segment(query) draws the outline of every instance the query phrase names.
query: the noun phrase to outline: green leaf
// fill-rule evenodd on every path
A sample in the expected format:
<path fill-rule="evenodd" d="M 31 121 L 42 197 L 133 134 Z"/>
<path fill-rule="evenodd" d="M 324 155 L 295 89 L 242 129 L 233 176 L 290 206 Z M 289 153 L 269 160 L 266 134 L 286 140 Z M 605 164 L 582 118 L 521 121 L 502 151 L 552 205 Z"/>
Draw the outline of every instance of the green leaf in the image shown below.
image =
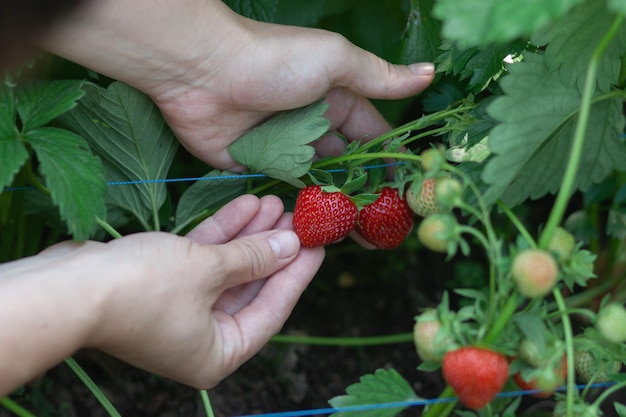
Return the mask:
<path fill-rule="evenodd" d="M 626 3 L 622 0 L 609 0 L 608 2 L 608 6 L 610 10 L 616 13 L 620 13 L 626 15 Z"/>
<path fill-rule="evenodd" d="M 28 158 L 28 151 L 23 143 L 13 138 L 4 138 L 0 137 L 0 192 L 11 183 L 15 175 L 26 161 Z"/>
<path fill-rule="evenodd" d="M 440 22 L 432 17 L 432 9 L 434 4 L 434 0 L 411 0 L 411 8 L 406 27 L 402 39 L 400 58 L 400 63 L 407 64 L 418 62 L 433 62 L 439 53 L 439 48 L 441 41 L 439 34 L 441 27 Z"/>
<path fill-rule="evenodd" d="M 615 410 L 616 411 L 619 417 L 626 417 L 626 406 L 620 403 L 616 402 L 613 403 Z"/>
<path fill-rule="evenodd" d="M 523 334 L 525 338 L 529 339 L 533 345 L 539 347 L 540 351 L 545 347 L 545 336 L 548 331 L 543 321 L 537 316 L 533 314 L 522 314 L 514 315 L 514 322 Z"/>
<path fill-rule="evenodd" d="M 606 228 L 607 234 L 615 239 L 622 240 L 626 239 L 626 209 L 620 208 L 622 209 L 610 209 L 609 211 Z"/>
<path fill-rule="evenodd" d="M 546 65 L 549 70 L 558 72 L 563 83 L 567 85 L 576 85 L 578 89 L 582 91 L 588 64 L 594 50 L 606 33 L 607 28 L 611 26 L 614 16 L 606 10 L 604 0 L 592 0 L 574 8 L 555 24 L 533 34 L 531 42 L 541 46 L 546 45 L 545 59 Z M 608 46 L 598 65 L 597 82 L 597 89 L 602 92 L 608 92 L 617 82 L 621 66 L 621 57 L 626 47 L 626 27 L 622 27 L 618 34 Z"/>
<path fill-rule="evenodd" d="M 30 130 L 26 134 L 26 138 L 36 153 L 39 163 L 39 169 L 44 177 L 55 204 L 59 207 L 60 213 L 74 239 L 80 241 L 86 240 L 96 229 L 96 217 L 104 217 L 105 213 L 104 197 L 106 190 L 102 165 L 98 159 L 92 154 L 85 140 L 79 136 L 67 130 L 49 127 L 44 127 Z"/>
<path fill-rule="evenodd" d="M 320 138 L 329 128 L 330 122 L 322 116 L 328 105 L 321 100 L 306 107 L 279 113 L 258 127 L 251 130 L 236 140 L 229 148 L 232 157 L 239 163 L 250 168 L 251 172 L 259 172 L 299 187 L 304 186 L 298 178 L 304 175 L 309 171 L 315 151 L 313 147 L 307 144 Z"/>
<path fill-rule="evenodd" d="M 213 170 L 202 178 L 213 178 L 213 180 L 199 180 L 189 187 L 183 194 L 180 199 L 176 212 L 176 225 L 177 229 L 182 228 L 195 218 L 205 212 L 216 209 L 238 196 L 244 194 L 246 190 L 247 180 L 229 172 L 225 171 Z"/>
<path fill-rule="evenodd" d="M 81 88 L 83 81 L 67 80 L 57 80 L 59 81 L 35 82 L 27 83 L 19 86 L 16 91 L 16 106 L 23 125 L 23 130 L 26 131 L 30 129 L 42 126 L 69 110 L 75 107 L 78 100 L 85 94 Z"/>
<path fill-rule="evenodd" d="M 490 115 L 500 122 L 491 132 L 488 144 L 495 155 L 486 165 L 481 178 L 489 185 L 484 198 L 491 203 L 501 197 L 505 204 L 511 207 L 529 198 L 535 199 L 558 191 L 569 154 L 570 144 L 582 95 L 577 88 L 563 83 L 558 73 L 547 68 L 543 54 L 527 55 L 522 63 L 512 64 L 508 75 L 499 82 L 506 95 L 497 98 L 488 109 Z M 626 158 L 626 149 L 620 137 L 624 123 L 620 100 L 616 98 L 597 99 L 591 109 L 587 138 L 575 183 L 576 188 L 583 191 L 603 179 L 614 169 L 623 169 Z"/>
<path fill-rule="evenodd" d="M 226 4 L 237 13 L 252 19 L 265 22 L 273 22 L 276 12 L 278 4 L 278 0 L 225 0 Z"/>
<path fill-rule="evenodd" d="M 336 12 L 326 16 L 322 22 L 324 29 L 340 33 L 352 42 L 364 49 L 390 61 L 397 60 L 399 52 L 399 42 L 406 24 L 408 15 L 403 3 L 395 0 L 361 0 L 357 1 L 327 0 L 329 10 L 335 7 Z M 348 7 L 341 9 L 345 3 Z"/>
<path fill-rule="evenodd" d="M 28 153 L 24 144 L 18 140 L 18 130 L 16 126 L 16 113 L 13 92 L 13 88 L 0 84 L 0 192 L 11 183 L 15 175 L 28 158 Z"/>
<path fill-rule="evenodd" d="M 16 125 L 16 114 L 13 88 L 0 84 L 0 138 L 9 138 L 16 137 L 18 132 Z"/>
<path fill-rule="evenodd" d="M 485 48 L 477 48 L 459 49 L 458 45 L 445 40 L 441 47 L 444 52 L 436 59 L 438 72 L 457 75 L 463 80 L 468 80 L 466 89 L 478 93 L 486 89 L 493 81 L 498 79 L 504 71 L 504 60 L 508 55 L 517 56 L 526 48 L 526 43 L 518 41 L 499 45 L 495 45 Z"/>
<path fill-rule="evenodd" d="M 361 377 L 359 382 L 351 385 L 346 388 L 347 395 L 337 396 L 328 401 L 333 408 L 340 409 L 346 407 L 360 406 L 420 400 L 419 398 L 405 379 L 393 369 L 377 369 L 374 374 L 368 374 Z M 331 416 L 342 417 L 354 416 L 375 417 L 391 417 L 396 415 L 406 407 L 404 406 L 387 408 L 380 408 L 368 410 L 348 411 L 335 413 Z"/>
<path fill-rule="evenodd" d="M 491 43 L 501 43 L 510 41 L 519 37 L 527 37 L 534 31 L 543 27 L 569 10 L 574 5 L 582 2 L 582 0 L 441 0 L 436 3 L 433 14 L 444 21 L 442 32 L 444 37 L 458 42 L 463 49 L 472 46 L 485 46 Z"/>
<path fill-rule="evenodd" d="M 571 291 L 574 287 L 574 285 L 578 285 L 584 287 L 586 286 L 589 279 L 597 277 L 593 271 L 596 258 L 596 254 L 587 250 L 577 250 L 570 258 L 569 263 L 563 266 L 564 271 L 564 282 Z"/>
<path fill-rule="evenodd" d="M 107 200 L 132 212 L 147 229 L 150 218 L 156 221 L 158 211 L 166 199 L 167 191 L 164 183 L 156 181 L 166 177 L 178 146 L 178 142 L 165 122 L 160 112 L 149 97 L 127 85 L 115 81 L 106 90 L 93 84 L 85 84 L 86 95 L 80 102 L 78 107 L 63 115 L 60 119 L 66 126 L 85 137 L 96 152 L 104 161 L 108 181 L 137 181 L 137 183 L 109 187 Z"/>

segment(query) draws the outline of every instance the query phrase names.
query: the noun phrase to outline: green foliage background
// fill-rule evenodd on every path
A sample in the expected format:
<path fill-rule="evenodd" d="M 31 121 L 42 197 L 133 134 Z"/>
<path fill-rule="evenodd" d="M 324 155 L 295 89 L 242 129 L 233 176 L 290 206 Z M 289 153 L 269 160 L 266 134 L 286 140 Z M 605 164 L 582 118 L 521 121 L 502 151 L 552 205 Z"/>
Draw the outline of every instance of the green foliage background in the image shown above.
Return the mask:
<path fill-rule="evenodd" d="M 418 129 L 437 128 L 439 133 L 411 144 L 418 150 L 445 143 L 448 159 L 472 176 L 489 204 L 501 201 L 511 208 L 559 192 L 579 118 L 587 80 L 593 87 L 581 163 L 573 181 L 584 207 L 566 222 L 581 240 L 600 248 L 598 235 L 626 239 L 626 157 L 624 109 L 626 72 L 626 25 L 619 19 L 626 14 L 626 0 L 228 0 L 226 3 L 237 12 L 260 21 L 322 28 L 340 33 L 359 46 L 395 63 L 436 62 L 436 81 L 420 96 L 391 102 L 375 101 L 376 106 L 396 127 L 448 109 L 447 117 L 429 119 Z M 0 193 L 0 261 L 21 258 L 69 236 L 77 240 L 106 237 L 99 225 L 105 222 L 123 231 L 162 230 L 181 233 L 240 194 L 273 192 L 291 198 L 311 165 L 311 143 L 329 128 L 320 103 L 279 115 L 248 133 L 231 147 L 232 156 L 271 178 L 254 181 L 190 161 L 149 97 L 125 85 L 57 60 L 42 81 L 12 84 L 8 78 L 0 88 Z M 334 400 L 335 405 L 365 404 L 376 394 L 386 401 L 418 398 L 395 371 L 380 371 L 363 379 Z M 167 185 L 159 180 L 174 176 L 203 176 L 207 180 L 189 184 Z M 599 46 L 604 47 L 595 72 L 588 66 Z M 264 155 L 249 143 L 263 143 L 273 153 Z M 615 34 L 603 45 L 607 32 L 615 27 Z M 408 127 L 401 139 L 415 133 Z"/>

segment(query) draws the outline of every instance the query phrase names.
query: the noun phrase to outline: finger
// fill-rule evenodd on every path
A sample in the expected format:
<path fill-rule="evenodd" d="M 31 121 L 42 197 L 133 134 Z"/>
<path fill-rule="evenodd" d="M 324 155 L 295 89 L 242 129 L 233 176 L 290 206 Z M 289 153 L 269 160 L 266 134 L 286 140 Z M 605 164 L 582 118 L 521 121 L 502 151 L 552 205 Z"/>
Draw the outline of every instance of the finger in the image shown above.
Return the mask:
<path fill-rule="evenodd" d="M 361 96 L 356 95 L 350 90 L 343 88 L 335 88 L 328 93 L 326 100 L 329 104 L 329 108 L 324 116 L 331 122 L 330 131 L 340 131 L 349 141 L 372 139 L 390 130 L 391 126 L 369 100 Z"/>
<path fill-rule="evenodd" d="M 339 74 L 334 79 L 334 85 L 346 87 L 358 94 L 366 97 L 378 99 L 396 99 L 410 97 L 424 90 L 432 81 L 434 77 L 434 65 L 430 63 L 417 63 L 410 65 L 394 65 L 369 52 L 357 47 L 347 41 L 338 46 L 340 52 L 336 56 L 346 57 L 341 60 L 336 60 L 335 67 L 329 73 Z"/>
<path fill-rule="evenodd" d="M 293 230 L 293 213 L 289 213 L 288 212 L 284 213 L 276 224 L 274 229 L 287 230 Z"/>
<path fill-rule="evenodd" d="M 332 134 L 328 134 L 323 136 L 313 144 L 316 152 L 316 156 L 320 158 L 329 157 L 331 156 L 334 157 L 340 156 L 343 152 L 345 148 L 345 141 L 337 135 Z"/>
<path fill-rule="evenodd" d="M 214 309 L 223 311 L 231 315 L 248 305 L 258 294 L 265 282 L 264 278 L 233 287 L 222 292 L 214 305 Z M 292 213 L 284 213 L 276 223 L 273 229 L 280 230 L 293 230 L 292 217 Z"/>
<path fill-rule="evenodd" d="M 222 293 L 213 305 L 213 309 L 222 311 L 229 315 L 233 315 L 248 305 L 256 297 L 266 281 L 265 277 L 257 280 L 230 288 L 222 292 Z"/>
<path fill-rule="evenodd" d="M 261 202 L 255 195 L 243 195 L 226 204 L 212 216 L 203 221 L 185 236 L 201 244 L 221 244 L 229 241 L 243 230 L 258 213 L 261 207 Z"/>
<path fill-rule="evenodd" d="M 296 260 L 266 280 L 257 297 L 248 305 L 235 314 L 231 320 L 222 316 L 220 321 L 226 326 L 230 326 L 232 331 L 236 330 L 244 340 L 238 345 L 223 350 L 232 352 L 244 346 L 245 352 L 236 352 L 242 357 L 249 357 L 266 344 L 270 338 L 280 330 L 291 313 L 299 298 L 315 275 L 321 264 L 324 256 L 324 249 L 319 247 L 310 249 L 302 249 Z"/>
<path fill-rule="evenodd" d="M 352 240 L 353 240 L 362 247 L 369 250 L 377 249 L 377 247 L 366 240 L 356 232 L 354 231 L 349 234 L 349 235 Z"/>
<path fill-rule="evenodd" d="M 239 238 L 222 245 L 210 246 L 214 264 L 210 266 L 215 277 L 214 283 L 217 288 L 224 290 L 269 276 L 287 265 L 295 259 L 300 249 L 300 241 L 294 232 L 286 230 L 273 230 Z"/>
<path fill-rule="evenodd" d="M 282 201 L 279 197 L 272 195 L 268 195 L 261 197 L 259 209 L 256 214 L 239 233 L 236 237 L 240 237 L 264 231 L 273 229 L 276 223 L 280 218 L 284 212 L 284 207 Z"/>

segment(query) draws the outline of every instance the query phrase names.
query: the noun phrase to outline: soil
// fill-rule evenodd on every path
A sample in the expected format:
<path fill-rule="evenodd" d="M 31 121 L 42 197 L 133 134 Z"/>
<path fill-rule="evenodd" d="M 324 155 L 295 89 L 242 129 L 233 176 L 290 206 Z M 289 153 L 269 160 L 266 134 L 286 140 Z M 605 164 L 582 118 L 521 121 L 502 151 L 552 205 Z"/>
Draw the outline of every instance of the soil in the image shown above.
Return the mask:
<path fill-rule="evenodd" d="M 412 241 L 395 251 L 365 252 L 349 241 L 331 248 L 319 274 L 302 297 L 283 329 L 282 334 L 341 337 L 386 335 L 411 332 L 415 316 L 421 308 L 436 305 L 447 283 L 454 279 L 454 262 L 445 263 L 444 258 L 429 252 L 416 250 Z M 271 343 L 208 393 L 216 417 L 225 417 L 329 408 L 328 400 L 335 396 L 344 394 L 347 386 L 358 381 L 360 376 L 374 372 L 378 368 L 394 368 L 411 384 L 418 395 L 424 398 L 434 398 L 445 388 L 439 372 L 418 372 L 419 361 L 413 343 L 409 342 L 375 346 L 348 347 L 301 345 Z M 123 416 L 194 417 L 206 416 L 198 391 L 174 382 L 148 374 L 98 352 L 82 351 L 74 357 L 101 388 Z M 52 370 L 34 386 L 25 389 L 16 399 L 39 417 L 103 417 L 107 414 L 76 376 L 63 364 Z M 536 411 L 529 415 L 540 416 L 539 410 L 551 410 L 554 400 L 533 401 L 525 399 L 524 408 Z M 402 416 L 421 415 L 421 406 L 404 410 Z M 5 410 L 0 410 L 0 417 L 12 415 Z"/>

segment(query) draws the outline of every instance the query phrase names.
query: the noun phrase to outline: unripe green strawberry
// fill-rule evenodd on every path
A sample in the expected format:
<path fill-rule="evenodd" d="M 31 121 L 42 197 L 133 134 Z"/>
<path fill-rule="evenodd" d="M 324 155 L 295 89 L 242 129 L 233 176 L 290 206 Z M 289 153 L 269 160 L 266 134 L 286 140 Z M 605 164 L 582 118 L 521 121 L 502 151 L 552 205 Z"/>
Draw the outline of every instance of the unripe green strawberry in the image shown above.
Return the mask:
<path fill-rule="evenodd" d="M 576 243 L 574 236 L 569 232 L 561 227 L 557 227 L 552 236 L 548 245 L 548 250 L 555 254 L 556 258 L 561 262 L 566 262 L 571 255 L 575 247 Z"/>
<path fill-rule="evenodd" d="M 574 355 L 574 360 L 576 373 L 581 382 L 588 383 L 593 379 L 594 383 L 608 382 L 610 380 L 609 375 L 620 371 L 622 363 L 606 355 L 595 358 L 589 350 L 583 349 L 576 349 Z"/>
<path fill-rule="evenodd" d="M 608 341 L 614 343 L 623 343 L 626 339 L 626 310 L 623 305 L 614 303 L 606 306 L 599 312 L 596 321 L 595 326 L 599 334 Z"/>
<path fill-rule="evenodd" d="M 416 190 L 414 186 L 409 187 L 406 192 L 406 200 L 409 206 L 414 213 L 420 216 L 426 217 L 432 214 L 441 212 L 441 210 L 437 203 L 435 192 L 435 178 L 430 178 L 422 181 L 420 190 Z"/>
<path fill-rule="evenodd" d="M 531 298 L 536 298 L 544 296 L 550 292 L 556 283 L 558 276 L 558 267 L 556 262 L 550 253 L 540 249 L 527 249 L 518 253 L 514 258 L 511 267 L 511 274 L 517 286 L 519 292 L 526 297 Z"/>
<path fill-rule="evenodd" d="M 457 179 L 449 177 L 440 177 L 435 180 L 435 196 L 437 204 L 440 208 L 447 209 L 451 209 L 457 206 L 461 200 L 461 196 L 463 192 L 463 185 Z"/>
<path fill-rule="evenodd" d="M 534 367 L 539 367 L 543 365 L 545 361 L 544 355 L 542 353 L 539 347 L 531 340 L 525 337 L 520 343 L 518 352 L 521 359 L 530 365 Z"/>
<path fill-rule="evenodd" d="M 437 317 L 436 310 L 427 310 L 416 318 L 416 322 L 414 326 L 414 340 L 417 352 L 421 359 L 426 362 L 441 362 L 445 354 L 453 345 L 453 339 L 446 333 Z"/>
<path fill-rule="evenodd" d="M 427 216 L 419 225 L 417 234 L 419 239 L 422 244 L 433 251 L 445 253 L 448 249 L 449 245 L 458 239 L 457 223 L 455 218 L 449 214 L 440 213 Z"/>
<path fill-rule="evenodd" d="M 436 172 L 440 170 L 442 166 L 445 162 L 445 157 L 443 153 L 440 149 L 430 148 L 423 151 L 420 156 L 422 168 L 427 172 Z"/>

